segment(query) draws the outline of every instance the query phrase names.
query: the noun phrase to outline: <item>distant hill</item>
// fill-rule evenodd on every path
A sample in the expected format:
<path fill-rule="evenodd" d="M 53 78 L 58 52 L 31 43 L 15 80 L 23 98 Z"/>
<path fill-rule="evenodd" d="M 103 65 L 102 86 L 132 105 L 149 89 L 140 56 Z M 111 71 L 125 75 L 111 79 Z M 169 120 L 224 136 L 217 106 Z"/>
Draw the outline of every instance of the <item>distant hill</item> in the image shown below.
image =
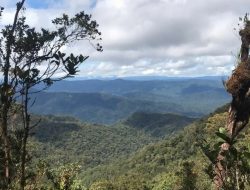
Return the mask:
<path fill-rule="evenodd" d="M 128 126 L 135 128 L 144 130 L 144 131 L 149 133 L 154 136 L 159 137 L 164 137 L 164 136 L 172 134 L 172 133 L 182 129 L 186 126 L 194 121 L 194 120 L 195 119 L 184 116 L 173 114 L 148 113 L 142 112 L 137 112 L 132 115 L 125 121 L 123 123 Z"/>
<path fill-rule="evenodd" d="M 183 88 L 185 88 L 191 85 L 202 85 L 214 88 L 220 88 L 224 89 L 222 81 L 223 78 L 218 77 L 214 78 L 206 77 L 204 78 L 171 78 L 167 80 L 163 80 L 157 79 L 152 78 L 151 80 L 128 80 L 124 79 L 102 80 L 95 79 L 87 80 L 65 80 L 54 83 L 48 90 L 50 92 L 86 92 L 88 93 L 93 92 L 122 95 L 131 92 L 149 92 L 157 90 L 163 89 L 171 94 L 175 94 Z"/>
<path fill-rule="evenodd" d="M 205 77 L 203 78 L 174 78 L 166 80 L 126 80 L 122 79 L 108 80 L 96 80 L 68 81 L 61 81 L 51 86 L 46 93 L 37 94 L 36 102 L 32 108 L 32 112 L 43 114 L 70 115 L 86 121 L 94 123 L 111 124 L 118 122 L 126 118 L 133 113 L 138 111 L 145 112 L 176 113 L 193 117 L 200 117 L 214 111 L 215 108 L 229 102 L 230 98 L 224 89 L 222 78 L 216 77 Z"/>
<path fill-rule="evenodd" d="M 181 113 L 184 109 L 179 105 L 173 102 L 167 103 L 160 103 L 147 100 L 136 100 L 125 97 L 107 94 L 97 93 L 46 93 L 42 93 L 36 94 L 36 100 L 35 104 L 31 108 L 31 112 L 38 114 L 51 114 L 65 116 L 69 115 L 77 118 L 83 121 L 94 123 L 107 124 L 112 124 L 124 119 L 128 117 L 135 112 L 141 111 L 148 112 L 157 112 L 164 113 L 168 112 L 177 113 Z M 200 113 L 192 113 L 196 116 Z"/>

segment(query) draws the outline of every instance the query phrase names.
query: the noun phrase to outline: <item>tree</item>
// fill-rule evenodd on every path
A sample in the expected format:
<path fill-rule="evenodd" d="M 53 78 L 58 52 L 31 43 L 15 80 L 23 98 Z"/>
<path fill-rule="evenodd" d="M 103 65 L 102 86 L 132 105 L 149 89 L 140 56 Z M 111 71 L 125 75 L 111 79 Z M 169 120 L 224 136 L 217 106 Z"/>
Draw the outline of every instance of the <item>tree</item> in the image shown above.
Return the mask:
<path fill-rule="evenodd" d="M 111 182 L 106 180 L 101 180 L 103 181 L 97 181 L 93 183 L 89 189 L 90 190 L 113 190 L 117 189 Z"/>
<path fill-rule="evenodd" d="M 30 97 L 30 93 L 36 93 L 32 90 L 38 84 L 42 83 L 45 89 L 57 81 L 76 75 L 78 71 L 78 66 L 88 58 L 88 56 L 69 54 L 62 52 L 62 48 L 74 42 L 82 40 L 95 41 L 94 48 L 98 51 L 102 51 L 102 48 L 96 41 L 101 40 L 100 36 L 101 34 L 98 30 L 98 24 L 90 18 L 92 16 L 81 12 L 70 18 L 67 14 L 63 14 L 62 17 L 57 18 L 52 21 L 55 27 L 54 31 L 42 28 L 39 32 L 34 28 L 26 24 L 26 17 L 21 14 L 25 10 L 24 6 L 25 0 L 16 3 L 16 10 L 13 23 L 4 27 L 1 32 L 0 37 L 0 71 L 3 77 L 3 80 L 0 86 L 0 96 L 1 100 L 0 117 L 0 127 L 3 158 L 2 170 L 0 182 L 5 189 L 9 189 L 15 177 L 20 181 L 20 189 L 24 189 L 25 185 L 26 175 L 27 150 L 26 146 L 30 131 L 30 129 L 37 125 L 31 123 L 31 116 L 29 112 L 29 108 L 32 104 Z M 19 157 L 16 159 L 13 154 L 15 150 L 12 142 L 12 138 L 17 137 L 12 135 L 10 127 L 10 120 L 17 112 L 20 116 L 22 125 L 15 128 L 19 138 Z M 0 8 L 0 17 L 4 9 Z M 18 109 L 11 109 L 17 105 Z M 16 162 L 20 164 L 13 164 Z"/>
<path fill-rule="evenodd" d="M 182 168 L 180 172 L 177 172 L 177 175 L 180 176 L 180 190 L 195 190 L 197 189 L 195 185 L 196 185 L 197 177 L 197 175 L 193 172 L 193 168 L 195 164 L 194 162 L 190 162 L 186 161 L 182 164 Z"/>
<path fill-rule="evenodd" d="M 225 86 L 228 92 L 232 95 L 232 99 L 228 113 L 227 121 L 224 129 L 220 129 L 220 131 L 216 133 L 218 137 L 223 140 L 218 144 L 216 144 L 220 147 L 216 150 L 207 154 L 213 164 L 213 172 L 214 176 L 213 180 L 217 190 L 224 189 L 244 189 L 244 181 L 239 181 L 240 177 L 239 175 L 245 175 L 246 172 L 249 176 L 249 171 L 245 168 L 240 166 L 239 163 L 246 163 L 244 157 L 245 155 L 240 152 L 236 149 L 235 144 L 237 142 L 237 138 L 240 133 L 247 125 L 249 121 L 250 111 L 250 95 L 249 91 L 250 87 L 250 61 L 249 56 L 250 34 L 250 22 L 247 13 L 244 18 L 240 18 L 241 21 L 243 21 L 243 28 L 238 32 L 241 37 L 241 42 L 242 42 L 239 59 L 240 59 L 238 64 L 236 68 L 233 72 L 230 78 L 225 82 Z"/>
<path fill-rule="evenodd" d="M 218 159 L 218 153 L 222 154 L 221 153 L 221 145 L 225 143 L 231 144 L 228 150 L 223 152 L 223 160 L 220 160 L 220 165 L 224 168 L 225 176 L 223 176 L 222 181 L 221 189 L 228 190 L 242 190 L 247 189 L 248 185 L 249 185 L 250 173 L 249 157 L 250 155 L 249 151 L 247 147 L 241 144 L 237 143 L 237 141 L 231 142 L 230 138 L 228 137 L 224 128 L 220 128 L 218 133 L 216 132 L 217 139 L 213 139 L 214 143 L 206 143 L 206 141 L 203 142 L 202 149 L 205 154 L 210 161 L 211 162 L 205 171 L 211 179 L 215 179 L 218 174 L 214 171 L 218 171 L 216 170 Z M 217 189 L 218 188 L 217 183 L 215 183 Z"/>
<path fill-rule="evenodd" d="M 85 190 L 86 188 L 80 184 L 77 184 L 76 177 L 78 173 L 80 170 L 80 166 L 75 164 L 70 164 L 66 166 L 62 166 L 57 169 L 51 170 L 47 170 L 46 172 L 47 178 L 51 181 L 53 185 L 53 189 L 58 190 Z"/>

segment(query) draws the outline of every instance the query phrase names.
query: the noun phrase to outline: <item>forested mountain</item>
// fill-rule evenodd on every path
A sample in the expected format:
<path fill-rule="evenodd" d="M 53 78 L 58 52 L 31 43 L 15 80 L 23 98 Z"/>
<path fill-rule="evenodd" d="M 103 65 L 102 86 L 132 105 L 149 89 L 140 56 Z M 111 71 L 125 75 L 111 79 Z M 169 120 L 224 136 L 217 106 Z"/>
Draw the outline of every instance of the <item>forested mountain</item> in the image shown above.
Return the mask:
<path fill-rule="evenodd" d="M 48 114 L 61 115 L 65 116 L 70 115 L 82 120 L 93 123 L 110 124 L 116 123 L 120 120 L 124 119 L 135 112 L 141 111 L 148 112 L 155 112 L 166 113 L 170 112 L 177 113 L 183 113 L 184 108 L 180 105 L 173 103 L 162 103 L 145 100 L 135 100 L 131 98 L 124 97 L 113 95 L 97 93 L 40 93 L 36 95 L 36 103 L 31 107 L 32 113 L 43 114 Z M 191 113 L 187 115 L 195 116 L 200 115 L 199 113 Z"/>
<path fill-rule="evenodd" d="M 37 151 L 38 157 L 39 157 L 58 165 L 63 163 L 76 162 L 81 164 L 85 168 L 92 167 L 108 161 L 131 153 L 145 145 L 156 141 L 157 139 L 145 133 L 134 128 L 130 128 L 126 126 L 106 126 L 85 124 L 78 121 L 68 120 L 61 117 L 51 117 L 44 117 L 39 127 L 38 127 L 32 131 L 34 133 L 33 140 L 34 143 L 38 143 L 42 151 L 43 152 Z"/>
<path fill-rule="evenodd" d="M 169 189 L 185 189 L 189 186 L 193 189 L 206 190 L 212 188 L 212 184 L 209 171 L 210 160 L 209 160 L 202 151 L 200 144 L 204 140 L 214 146 L 219 140 L 214 132 L 225 125 L 226 117 L 225 108 L 223 108 L 203 119 L 188 126 L 181 132 L 157 143 L 148 145 L 138 151 L 129 158 L 120 159 L 107 165 L 98 166 L 87 171 L 82 174 L 85 184 L 94 186 L 98 184 L 107 190 L 107 184 L 114 187 L 114 189 L 137 189 L 141 190 L 148 189 L 158 190 Z M 243 148 L 250 139 L 249 132 L 249 128 L 245 135 L 240 137 L 241 143 L 237 148 Z"/>
<path fill-rule="evenodd" d="M 60 160 L 60 164 L 71 162 L 78 162 L 86 168 L 92 167 L 123 156 L 127 156 L 146 145 L 158 141 L 163 137 L 172 134 L 183 128 L 185 124 L 191 123 L 193 119 L 182 116 L 178 116 L 170 114 L 159 115 L 161 119 L 160 125 L 155 129 L 152 127 L 145 130 L 141 129 L 141 124 L 147 123 L 151 114 L 147 114 L 148 117 L 140 118 L 140 125 L 138 118 L 130 117 L 126 122 L 114 125 L 115 126 L 106 126 L 89 124 L 80 122 L 80 121 L 70 117 L 43 116 L 40 124 L 32 132 L 34 133 L 33 142 L 39 144 L 43 152 L 38 151 L 37 153 L 40 158 L 53 161 Z M 158 114 L 152 114 L 152 118 L 156 118 Z M 178 126 L 181 122 L 183 125 Z M 174 119 L 178 117 L 178 121 Z"/>
<path fill-rule="evenodd" d="M 153 134 L 157 128 L 165 127 L 169 126 L 170 131 L 174 129 L 170 126 L 179 126 L 183 123 L 192 121 L 192 119 L 172 114 L 161 114 L 135 113 L 120 125 L 103 127 L 99 125 L 84 124 L 72 118 L 66 118 L 50 116 L 44 117 L 40 127 L 35 129 L 35 134 L 32 139 L 32 144 L 37 144 L 42 148 L 34 151 L 37 156 L 34 163 L 39 159 L 43 159 L 50 163 L 54 164 L 48 166 L 52 168 L 68 163 L 73 162 L 82 165 L 79 176 L 81 183 L 93 190 L 100 186 L 103 190 L 114 189 L 131 189 L 146 190 L 179 189 L 182 187 L 186 187 L 187 183 L 196 189 L 203 190 L 211 189 L 211 180 L 206 172 L 210 162 L 202 151 L 199 143 L 205 141 L 213 144 L 219 141 L 213 132 L 224 126 L 226 117 L 225 111 L 229 106 L 224 106 L 209 116 L 186 126 L 184 129 L 174 133 L 168 133 L 166 139 L 158 138 Z M 250 139 L 248 131 L 245 136 L 240 137 L 243 143 L 238 146 L 243 146 Z M 149 123 L 154 120 L 158 122 L 155 130 Z M 191 175 L 192 179 L 189 181 Z"/>
<path fill-rule="evenodd" d="M 193 117 L 200 117 L 211 112 L 217 107 L 226 103 L 229 101 L 229 97 L 225 91 L 221 80 L 217 78 L 213 79 L 199 78 L 185 78 L 183 79 L 159 80 L 140 81 L 119 79 L 113 80 L 94 80 L 72 81 L 62 81 L 55 84 L 45 92 L 33 95 L 34 100 L 36 96 L 36 102 L 32 107 L 32 112 L 41 114 L 70 115 L 76 117 L 79 119 L 93 123 L 108 124 L 112 124 L 125 119 L 135 112 L 177 113 L 180 114 Z"/>
<path fill-rule="evenodd" d="M 153 136 L 159 137 L 163 137 L 167 135 L 171 135 L 172 133 L 182 129 L 186 126 L 194 121 L 194 119 L 188 117 L 175 114 L 167 114 L 153 113 L 137 112 L 132 115 L 125 121 L 123 123 L 131 127 L 143 130 L 148 133 L 149 133 Z"/>

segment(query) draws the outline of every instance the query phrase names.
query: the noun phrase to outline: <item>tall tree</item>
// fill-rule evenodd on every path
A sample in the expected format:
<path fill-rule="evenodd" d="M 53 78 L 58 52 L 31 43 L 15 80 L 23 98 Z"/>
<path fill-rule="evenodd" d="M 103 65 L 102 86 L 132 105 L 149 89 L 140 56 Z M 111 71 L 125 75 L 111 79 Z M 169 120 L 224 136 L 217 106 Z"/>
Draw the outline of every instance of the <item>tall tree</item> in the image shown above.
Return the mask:
<path fill-rule="evenodd" d="M 249 56 L 250 34 L 250 22 L 247 14 L 243 20 L 244 25 L 242 29 L 240 29 L 239 34 L 241 37 L 241 42 L 240 59 L 238 64 L 236 68 L 233 72 L 231 76 L 225 84 L 227 91 L 232 95 L 232 99 L 228 113 L 227 122 L 225 128 L 227 132 L 227 136 L 223 137 L 226 141 L 222 144 L 218 155 L 216 161 L 214 169 L 215 174 L 214 181 L 215 185 L 218 190 L 222 189 L 225 185 L 229 171 L 226 166 L 225 163 L 226 156 L 229 151 L 233 150 L 233 145 L 240 132 L 246 127 L 249 121 L 250 111 L 250 60 Z"/>
<path fill-rule="evenodd" d="M 27 158 L 27 150 L 26 146 L 31 126 L 31 117 L 29 112 L 30 100 L 30 95 L 34 86 L 42 82 L 45 89 L 54 83 L 52 82 L 76 75 L 78 71 L 78 66 L 88 58 L 88 56 L 70 54 L 62 52 L 62 48 L 72 43 L 82 40 L 94 41 L 95 44 L 91 44 L 99 51 L 102 51 L 102 47 L 96 41 L 101 39 L 100 37 L 101 33 L 98 30 L 98 25 L 96 21 L 92 20 L 90 15 L 81 12 L 70 18 L 67 14 L 63 14 L 62 17 L 57 18 L 52 21 L 55 27 L 54 31 L 42 28 L 39 32 L 34 28 L 26 24 L 26 17 L 21 14 L 19 14 L 25 10 L 24 6 L 25 0 L 16 3 L 16 10 L 14 19 L 12 24 L 4 27 L 1 32 L 0 37 L 0 52 L 1 72 L 3 80 L 0 86 L 0 96 L 1 100 L 0 121 L 0 139 L 3 144 L 3 151 L 4 155 L 3 162 L 3 171 L 0 181 L 7 190 L 19 171 L 20 188 L 24 190 L 26 176 L 25 169 Z M 20 169 L 13 166 L 14 159 L 13 156 L 14 148 L 11 140 L 10 127 L 11 108 L 15 103 L 19 100 L 22 122 L 22 129 L 20 135 L 20 158 L 18 159 L 20 163 Z M 3 10 L 1 7 L 0 17 Z"/>

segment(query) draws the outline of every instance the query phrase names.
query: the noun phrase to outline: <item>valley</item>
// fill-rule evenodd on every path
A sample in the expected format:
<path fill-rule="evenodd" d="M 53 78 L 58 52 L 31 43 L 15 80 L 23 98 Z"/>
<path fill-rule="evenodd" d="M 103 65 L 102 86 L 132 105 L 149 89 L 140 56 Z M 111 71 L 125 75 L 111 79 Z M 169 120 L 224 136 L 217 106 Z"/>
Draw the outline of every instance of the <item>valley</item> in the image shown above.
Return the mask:
<path fill-rule="evenodd" d="M 218 109 L 213 113 L 198 120 L 184 116 L 172 114 L 166 114 L 146 113 L 138 112 L 133 114 L 126 120 L 111 126 L 105 126 L 94 124 L 83 123 L 79 120 L 70 117 L 42 116 L 42 120 L 39 127 L 35 128 L 30 143 L 40 149 L 33 149 L 32 154 L 36 155 L 36 159 L 33 160 L 33 164 L 37 164 L 41 159 L 49 165 L 46 166 L 52 169 L 63 165 L 67 166 L 70 163 L 76 163 L 81 166 L 78 178 L 84 186 L 92 190 L 100 186 L 105 190 L 114 189 L 136 189 L 143 190 L 147 189 L 156 190 L 181 188 L 183 176 L 180 173 L 186 162 L 192 165 L 191 170 L 195 173 L 196 186 L 199 190 L 211 188 L 211 183 L 208 174 L 203 172 L 209 164 L 198 143 L 205 139 L 209 142 L 217 141 L 212 131 L 215 129 L 223 126 L 225 122 L 225 112 L 229 106 L 225 106 Z M 247 141 L 250 137 L 248 135 L 243 137 L 243 141 Z"/>
<path fill-rule="evenodd" d="M 210 187 L 211 183 L 208 175 L 203 172 L 205 165 L 200 165 L 200 160 L 206 160 L 204 163 L 209 164 L 197 144 L 201 139 L 209 139 L 212 134 L 208 128 L 211 121 L 217 122 L 217 116 L 221 120 L 225 119 L 224 114 L 228 106 L 223 107 L 212 113 L 216 108 L 216 104 L 224 105 L 230 100 L 219 80 L 181 79 L 171 81 L 129 81 L 119 79 L 110 81 L 93 80 L 87 81 L 66 81 L 56 84 L 48 91 L 36 94 L 37 100 L 32 110 L 36 113 L 44 115 L 34 117 L 42 118 L 38 127 L 34 128 L 30 143 L 31 147 L 41 147 L 37 149 L 31 149 L 32 154 L 37 157 L 32 161 L 32 165 L 38 165 L 40 159 L 47 163 L 47 167 L 53 170 L 57 167 L 63 166 L 67 167 L 70 162 L 82 166 L 77 177 L 85 187 L 91 190 L 95 190 L 99 187 L 105 190 L 114 189 L 130 190 L 134 189 L 143 190 L 149 189 L 151 190 L 174 189 L 182 185 L 182 177 L 179 173 L 183 168 L 185 163 L 190 164 L 191 169 L 197 176 L 197 181 L 195 185 L 204 190 Z M 75 84 L 85 87 L 76 89 Z M 63 91 L 62 86 L 66 87 L 67 91 Z M 208 117 L 204 115 L 212 112 Z M 194 113 L 192 110 L 200 110 Z"/>

